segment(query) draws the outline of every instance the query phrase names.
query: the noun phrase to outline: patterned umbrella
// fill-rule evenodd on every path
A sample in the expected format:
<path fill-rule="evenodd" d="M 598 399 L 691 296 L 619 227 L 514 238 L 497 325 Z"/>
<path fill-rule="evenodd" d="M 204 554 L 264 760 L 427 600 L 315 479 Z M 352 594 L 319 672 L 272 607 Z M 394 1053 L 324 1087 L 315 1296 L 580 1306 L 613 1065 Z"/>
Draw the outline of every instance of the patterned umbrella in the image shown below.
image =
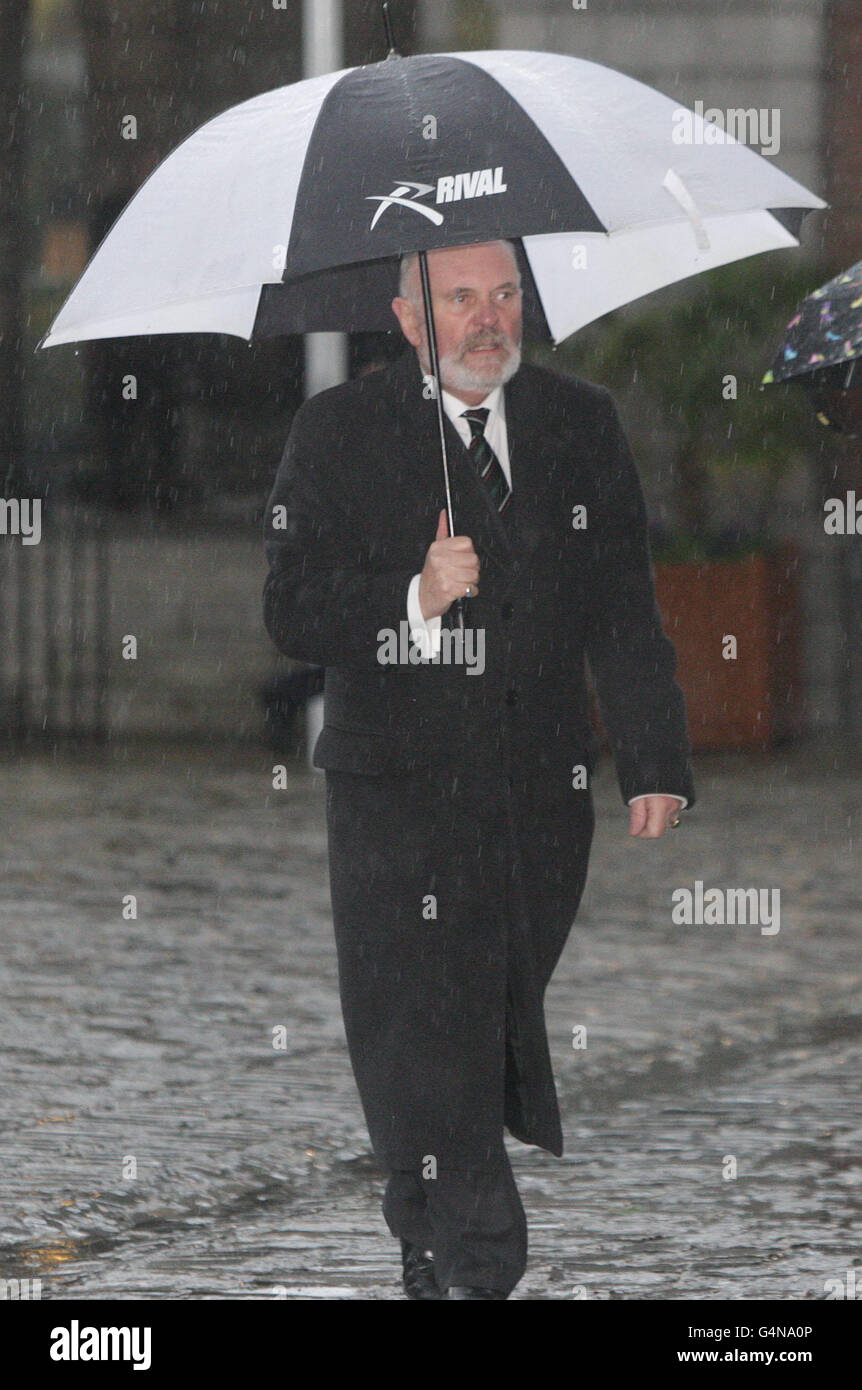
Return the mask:
<path fill-rule="evenodd" d="M 861 260 L 815 291 L 805 299 L 787 327 L 784 340 L 774 361 L 762 380 L 762 386 L 780 382 L 797 381 L 805 386 L 813 398 L 818 418 L 822 423 L 854 437 L 862 433 L 862 368 L 858 365 L 862 352 L 862 264 Z"/>

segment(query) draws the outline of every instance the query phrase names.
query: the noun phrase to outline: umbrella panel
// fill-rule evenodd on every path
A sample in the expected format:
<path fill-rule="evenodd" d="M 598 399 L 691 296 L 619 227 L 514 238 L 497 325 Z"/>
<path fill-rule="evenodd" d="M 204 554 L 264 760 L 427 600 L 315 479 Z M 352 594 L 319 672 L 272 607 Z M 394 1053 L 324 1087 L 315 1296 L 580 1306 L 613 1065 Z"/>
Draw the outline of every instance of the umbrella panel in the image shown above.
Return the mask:
<path fill-rule="evenodd" d="M 862 434 L 862 368 L 857 358 L 850 362 L 810 373 L 799 378 L 808 391 L 821 422 L 851 438 L 859 438 Z"/>

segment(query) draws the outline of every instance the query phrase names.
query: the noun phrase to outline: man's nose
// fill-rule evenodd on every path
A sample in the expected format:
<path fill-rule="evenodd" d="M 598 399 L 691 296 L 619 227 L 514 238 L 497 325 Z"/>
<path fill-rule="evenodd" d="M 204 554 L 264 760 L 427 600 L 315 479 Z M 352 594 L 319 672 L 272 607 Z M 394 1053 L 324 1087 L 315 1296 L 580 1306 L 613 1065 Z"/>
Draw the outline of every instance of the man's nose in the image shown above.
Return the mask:
<path fill-rule="evenodd" d="M 479 323 L 486 325 L 491 325 L 497 323 L 499 318 L 499 307 L 495 301 L 488 301 L 479 305 L 476 312 L 476 317 Z"/>

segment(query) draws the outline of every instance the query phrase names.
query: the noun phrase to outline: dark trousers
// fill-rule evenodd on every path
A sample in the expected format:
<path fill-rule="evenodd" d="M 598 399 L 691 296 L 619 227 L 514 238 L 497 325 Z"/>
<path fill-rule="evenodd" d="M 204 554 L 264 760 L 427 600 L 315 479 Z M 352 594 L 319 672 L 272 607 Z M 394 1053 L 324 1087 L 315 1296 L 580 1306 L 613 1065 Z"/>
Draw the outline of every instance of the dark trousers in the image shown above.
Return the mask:
<path fill-rule="evenodd" d="M 433 1252 L 436 1278 L 442 1292 L 452 1285 L 494 1288 L 509 1294 L 525 1272 L 527 1253 L 527 1222 L 507 1153 L 504 1147 L 495 1168 L 481 1172 L 441 1171 L 436 1178 L 424 1178 L 419 1171 L 396 1170 L 390 1174 L 383 1201 L 383 1215 L 392 1234 Z"/>

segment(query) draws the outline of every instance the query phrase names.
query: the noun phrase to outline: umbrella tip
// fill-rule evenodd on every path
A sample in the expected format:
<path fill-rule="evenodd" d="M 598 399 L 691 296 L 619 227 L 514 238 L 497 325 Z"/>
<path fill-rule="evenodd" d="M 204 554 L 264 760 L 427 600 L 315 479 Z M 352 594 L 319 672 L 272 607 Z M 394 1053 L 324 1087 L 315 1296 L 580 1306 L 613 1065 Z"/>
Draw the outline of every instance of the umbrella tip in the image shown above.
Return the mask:
<path fill-rule="evenodd" d="M 386 57 L 399 56 L 395 47 L 394 38 L 389 8 L 388 0 L 383 0 L 382 7 L 382 13 L 387 43 L 390 48 Z"/>

